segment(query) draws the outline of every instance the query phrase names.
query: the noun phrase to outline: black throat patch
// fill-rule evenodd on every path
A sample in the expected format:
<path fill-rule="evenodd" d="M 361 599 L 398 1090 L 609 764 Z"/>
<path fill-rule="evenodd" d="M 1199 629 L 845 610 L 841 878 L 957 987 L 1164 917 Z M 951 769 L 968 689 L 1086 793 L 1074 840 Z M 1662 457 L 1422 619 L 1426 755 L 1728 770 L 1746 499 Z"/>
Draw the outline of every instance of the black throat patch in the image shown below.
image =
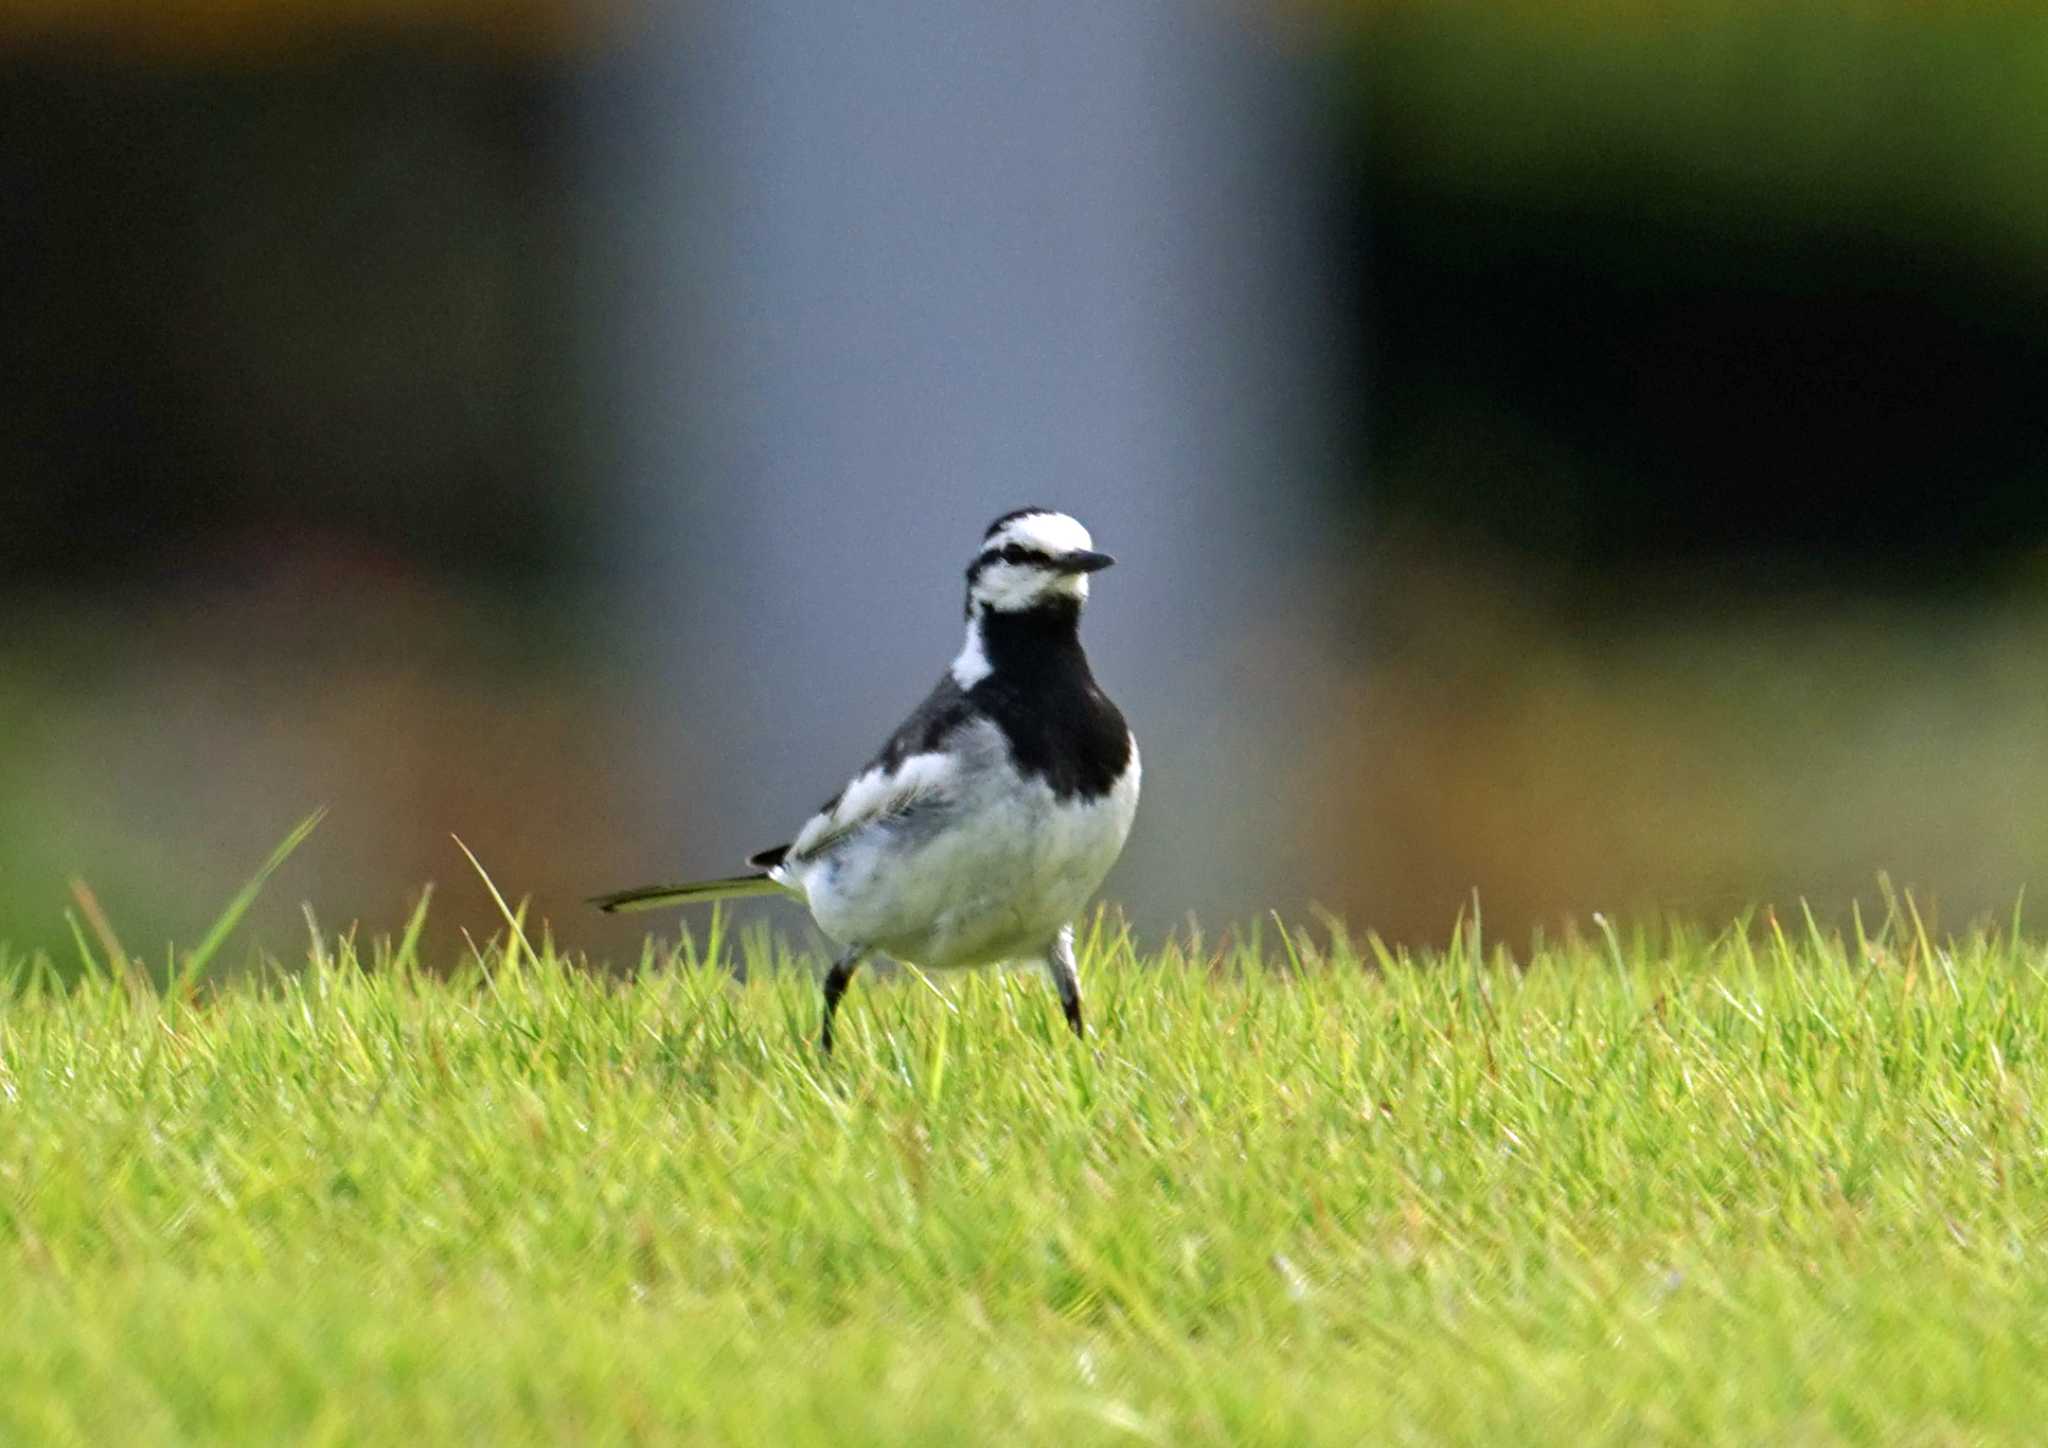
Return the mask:
<path fill-rule="evenodd" d="M 1057 798 L 1091 800 L 1108 794 L 1130 763 L 1131 741 L 1123 716 L 1095 682 L 1079 638 L 1080 604 L 1063 598 L 1021 611 L 981 610 L 978 623 L 990 673 L 965 693 L 968 699 L 1002 728 L 1015 764 L 1022 773 L 1044 779 Z"/>

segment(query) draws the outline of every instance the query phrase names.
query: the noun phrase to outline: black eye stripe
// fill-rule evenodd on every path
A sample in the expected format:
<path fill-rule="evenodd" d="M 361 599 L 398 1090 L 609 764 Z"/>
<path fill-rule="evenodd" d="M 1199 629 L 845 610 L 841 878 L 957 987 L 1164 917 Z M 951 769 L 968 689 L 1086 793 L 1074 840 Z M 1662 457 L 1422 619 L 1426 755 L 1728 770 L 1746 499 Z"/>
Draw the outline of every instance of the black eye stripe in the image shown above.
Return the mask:
<path fill-rule="evenodd" d="M 1051 555 L 1041 550 L 1010 542 L 999 549 L 992 548 L 979 555 L 969 569 L 969 577 L 975 576 L 989 566 L 999 562 L 1017 565 L 1034 565 L 1050 568 L 1053 562 Z"/>

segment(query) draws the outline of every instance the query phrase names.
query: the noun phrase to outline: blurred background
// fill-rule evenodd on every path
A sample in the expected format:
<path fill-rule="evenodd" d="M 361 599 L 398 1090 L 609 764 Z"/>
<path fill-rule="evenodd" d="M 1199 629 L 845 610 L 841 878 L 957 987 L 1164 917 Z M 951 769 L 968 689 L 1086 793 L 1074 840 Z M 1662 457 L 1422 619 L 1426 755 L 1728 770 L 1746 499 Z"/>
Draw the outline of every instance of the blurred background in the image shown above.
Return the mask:
<path fill-rule="evenodd" d="M 443 938 L 493 919 L 451 831 L 575 947 L 629 956 L 647 922 L 599 919 L 577 903 L 598 889 L 723 870 L 786 835 L 867 755 L 958 646 L 960 574 L 988 517 L 1027 502 L 1074 511 L 1124 563 L 1097 588 L 1090 648 L 1146 747 L 1147 803 L 1109 891 L 1149 931 L 1328 906 L 1400 940 L 1441 939 L 1475 888 L 1494 933 L 1654 909 L 1716 917 L 1761 901 L 1839 911 L 1887 870 L 1958 923 L 2011 905 L 2048 864 L 2048 13 L 2034 6 L 1513 0 L 1329 5 L 1203 0 L 972 6 L 544 0 L 10 0 L 0 11 L 0 940 L 68 953 L 74 876 L 142 956 L 194 938 L 292 822 L 323 801 L 334 813 L 276 883 L 243 941 L 292 954 L 302 899 L 327 923 L 393 931 L 431 879 Z"/>

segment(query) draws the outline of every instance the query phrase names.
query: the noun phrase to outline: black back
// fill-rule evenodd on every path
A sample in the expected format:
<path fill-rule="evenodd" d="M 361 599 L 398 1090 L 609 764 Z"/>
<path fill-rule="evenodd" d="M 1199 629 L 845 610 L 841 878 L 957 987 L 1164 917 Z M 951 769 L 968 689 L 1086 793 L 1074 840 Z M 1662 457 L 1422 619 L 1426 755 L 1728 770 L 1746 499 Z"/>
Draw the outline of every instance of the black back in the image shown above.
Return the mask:
<path fill-rule="evenodd" d="M 1090 801 L 1108 793 L 1130 764 L 1132 745 L 1124 717 L 1094 680 L 1078 635 L 1080 604 L 1068 598 L 1017 612 L 981 611 L 982 644 L 992 671 L 970 689 L 963 690 L 949 671 L 888 740 L 866 768 L 897 769 L 907 757 L 940 749 L 949 735 L 981 716 L 996 722 L 1007 742 L 1011 758 L 1022 775 L 1043 779 L 1058 799 Z M 748 863 L 765 870 L 779 864 L 789 847 L 785 844 L 752 856 Z M 819 809 L 827 813 L 839 803 L 836 794 Z"/>
<path fill-rule="evenodd" d="M 1058 798 L 1094 798 L 1108 793 L 1128 765 L 1132 748 L 1125 719 L 1094 680 L 1078 635 L 1080 604 L 1070 599 L 1012 613 L 983 610 L 980 621 L 984 650 L 992 672 L 965 691 L 948 672 L 889 739 L 871 763 L 893 771 L 908 756 L 940 749 L 946 737 L 980 713 L 1000 726 L 1019 772 L 1044 779 Z"/>

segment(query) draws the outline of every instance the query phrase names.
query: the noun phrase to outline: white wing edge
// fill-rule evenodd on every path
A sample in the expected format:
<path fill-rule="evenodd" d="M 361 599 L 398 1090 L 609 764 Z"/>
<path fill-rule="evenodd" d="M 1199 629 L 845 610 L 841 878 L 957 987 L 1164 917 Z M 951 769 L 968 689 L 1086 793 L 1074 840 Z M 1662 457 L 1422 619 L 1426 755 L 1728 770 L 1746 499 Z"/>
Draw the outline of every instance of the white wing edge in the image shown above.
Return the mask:
<path fill-rule="evenodd" d="M 921 802 L 944 793 L 959 765 L 954 755 L 932 752 L 908 756 L 893 770 L 871 767 L 849 783 L 831 809 L 813 816 L 796 837 L 780 869 L 816 858 L 848 837 L 876 823 L 898 815 Z"/>

